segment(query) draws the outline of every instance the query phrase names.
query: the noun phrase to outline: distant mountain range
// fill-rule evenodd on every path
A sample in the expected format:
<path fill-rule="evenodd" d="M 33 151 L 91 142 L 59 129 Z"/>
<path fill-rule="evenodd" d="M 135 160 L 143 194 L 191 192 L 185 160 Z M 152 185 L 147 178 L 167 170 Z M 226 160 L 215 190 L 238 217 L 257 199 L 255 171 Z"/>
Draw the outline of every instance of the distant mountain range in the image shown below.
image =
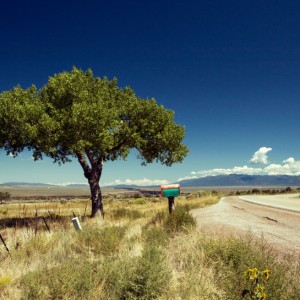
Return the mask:
<path fill-rule="evenodd" d="M 193 179 L 183 180 L 179 182 L 181 187 L 193 187 L 226 186 L 300 186 L 300 176 L 275 175 L 251 175 L 235 174 L 226 175 L 210 176 L 199 178 Z"/>
<path fill-rule="evenodd" d="M 41 183 L 37 183 L 19 182 L 5 182 L 7 183 L 0 184 L 0 186 L 8 186 L 25 187 L 63 187 L 60 185 L 49 184 Z M 70 185 L 65 185 L 68 187 L 88 187 L 88 184 L 68 184 Z"/>
<path fill-rule="evenodd" d="M 5 182 L 7 183 L 0 184 L 0 186 L 36 186 L 43 187 L 54 186 L 56 185 L 41 183 L 36 183 L 20 182 Z"/>
<path fill-rule="evenodd" d="M 300 176 L 274 175 L 253 175 L 233 174 L 228 175 L 210 176 L 199 178 L 184 180 L 177 182 L 182 187 L 205 187 L 238 186 L 281 186 L 285 187 L 292 186 L 300 186 Z M 55 185 L 40 183 L 13 182 L 8 182 L 6 183 L 0 184 L 0 186 L 29 186 L 41 187 L 56 186 Z M 123 184 L 121 185 L 109 186 L 109 188 L 132 189 L 149 188 L 149 186 L 127 185 Z M 88 184 L 70 184 L 65 187 L 88 187 Z M 159 188 L 159 186 L 150 186 L 153 188 Z"/>

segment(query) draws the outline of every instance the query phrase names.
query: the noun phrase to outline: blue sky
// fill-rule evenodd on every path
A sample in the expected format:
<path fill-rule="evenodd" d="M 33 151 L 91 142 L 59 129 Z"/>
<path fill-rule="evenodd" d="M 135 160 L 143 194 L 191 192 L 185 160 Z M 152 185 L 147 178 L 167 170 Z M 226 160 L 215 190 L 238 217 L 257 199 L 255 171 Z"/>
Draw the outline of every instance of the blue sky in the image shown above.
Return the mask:
<path fill-rule="evenodd" d="M 185 142 L 191 151 L 183 163 L 169 167 L 153 164 L 142 168 L 133 151 L 126 162 L 120 161 L 105 164 L 101 182 L 105 184 L 119 182 L 148 184 L 172 182 L 182 178 L 242 172 L 249 174 L 300 174 L 300 141 L 299 137 L 300 121 L 300 1 L 294 1 L 154 1 L 148 1 L 52 1 L 45 4 L 39 1 L 7 1 L 1 6 L 0 17 L 0 92 L 7 90 L 18 84 L 25 88 L 34 83 L 39 89 L 47 82 L 48 76 L 71 69 L 74 65 L 84 70 L 91 68 L 96 76 L 118 77 L 119 87 L 130 85 L 140 97 L 155 98 L 159 104 L 174 110 L 176 122 L 186 126 Z M 11 158 L 0 151 L 0 182 L 15 181 L 40 182 L 61 184 L 69 182 L 86 182 L 78 162 L 59 166 L 46 159 L 38 162 L 33 162 L 30 153 L 24 152 L 17 158 Z"/>

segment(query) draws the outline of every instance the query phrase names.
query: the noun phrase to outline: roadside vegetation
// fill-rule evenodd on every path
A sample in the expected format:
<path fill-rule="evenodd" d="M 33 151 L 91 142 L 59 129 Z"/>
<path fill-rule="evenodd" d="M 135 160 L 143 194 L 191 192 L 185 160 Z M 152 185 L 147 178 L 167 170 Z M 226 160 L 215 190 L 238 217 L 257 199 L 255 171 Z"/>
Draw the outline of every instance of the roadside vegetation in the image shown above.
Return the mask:
<path fill-rule="evenodd" d="M 289 256 L 281 257 L 262 239 L 256 239 L 249 232 L 242 237 L 226 236 L 196 228 L 196 221 L 189 213 L 191 209 L 198 208 L 217 203 L 220 197 L 217 192 L 205 192 L 177 198 L 174 216 L 167 213 L 167 201 L 158 197 L 134 195 L 130 198 L 111 199 L 105 198 L 106 213 L 104 219 L 88 217 L 89 200 L 81 199 L 50 202 L 37 201 L 30 203 L 5 203 L 0 206 L 0 233 L 6 246 L 0 241 L 0 298 L 7 299 L 198 299 L 263 299 L 264 294 L 269 299 L 300 299 L 300 284 L 299 279 L 300 269 L 299 258 Z M 260 270 L 269 270 L 267 280 L 264 284 L 262 298 L 250 298 L 250 293 L 244 292 L 248 287 L 253 268 Z M 82 226 L 82 232 L 75 231 L 71 221 L 74 216 L 78 217 Z"/>
<path fill-rule="evenodd" d="M 268 188 L 258 189 L 259 188 L 254 188 L 250 190 L 238 190 L 234 192 L 230 192 L 230 195 L 247 195 L 252 194 L 271 195 L 284 194 L 295 193 L 299 193 L 300 191 L 300 187 L 295 188 L 287 187 L 285 188 L 276 188 L 278 189 L 271 188 L 273 189 Z"/>

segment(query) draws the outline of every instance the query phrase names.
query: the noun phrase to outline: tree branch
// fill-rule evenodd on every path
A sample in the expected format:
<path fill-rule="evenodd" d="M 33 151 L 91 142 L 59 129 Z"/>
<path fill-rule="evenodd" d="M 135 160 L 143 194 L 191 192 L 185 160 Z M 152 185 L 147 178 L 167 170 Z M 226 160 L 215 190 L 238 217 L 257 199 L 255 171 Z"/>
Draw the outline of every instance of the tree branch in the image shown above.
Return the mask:
<path fill-rule="evenodd" d="M 90 149 L 86 149 L 85 152 L 88 158 L 92 168 L 92 171 L 96 171 L 100 179 L 102 171 L 103 161 L 102 157 L 101 157 L 97 160 L 95 160 Z"/>
<path fill-rule="evenodd" d="M 77 153 L 76 154 L 76 155 L 81 166 L 84 171 L 84 174 L 87 179 L 89 179 L 89 176 L 91 172 L 91 169 L 87 163 L 85 158 L 84 155 Z"/>
<path fill-rule="evenodd" d="M 96 167 L 96 162 L 93 157 L 92 153 L 90 149 L 85 149 L 85 152 L 89 160 L 91 167 L 94 168 Z"/>
<path fill-rule="evenodd" d="M 111 153 L 116 151 L 120 149 L 120 148 L 128 141 L 124 140 L 122 141 L 117 145 L 109 150 L 108 152 Z"/>

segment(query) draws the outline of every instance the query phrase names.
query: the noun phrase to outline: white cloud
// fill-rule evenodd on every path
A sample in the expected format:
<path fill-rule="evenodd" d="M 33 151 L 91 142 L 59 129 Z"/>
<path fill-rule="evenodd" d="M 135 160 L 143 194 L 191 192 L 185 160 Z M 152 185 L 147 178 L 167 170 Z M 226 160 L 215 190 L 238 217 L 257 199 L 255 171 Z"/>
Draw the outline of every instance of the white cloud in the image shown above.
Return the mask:
<path fill-rule="evenodd" d="M 14 158 L 15 157 L 11 152 L 7 155 L 10 157 Z"/>
<path fill-rule="evenodd" d="M 254 153 L 252 159 L 249 161 L 252 163 L 254 163 L 259 164 L 257 163 L 264 164 L 268 164 L 268 158 L 267 153 L 271 151 L 273 149 L 269 147 L 261 147 L 259 150 Z"/>
<path fill-rule="evenodd" d="M 56 183 L 52 183 L 48 182 L 49 185 L 52 185 L 65 186 L 73 184 L 84 184 L 88 185 L 87 181 L 85 182 L 78 182 L 66 181 L 68 182 Z"/>
<path fill-rule="evenodd" d="M 270 164 L 270 165 L 264 168 L 264 172 L 268 174 L 269 175 L 277 175 L 282 174 L 287 172 L 287 170 L 282 170 L 284 169 L 282 165 L 278 164 Z"/>
<path fill-rule="evenodd" d="M 258 163 L 268 165 L 263 168 L 255 167 L 248 167 L 247 165 L 241 166 L 236 166 L 232 168 L 217 168 L 209 170 L 192 171 L 191 175 L 177 180 L 192 179 L 199 177 L 235 174 L 258 175 L 281 175 L 300 176 L 300 161 L 298 161 L 294 158 L 290 157 L 285 160 L 280 164 L 269 163 L 267 153 L 273 150 L 269 147 L 262 147 L 257 151 L 255 152 L 250 162 L 253 163 Z"/>
<path fill-rule="evenodd" d="M 188 179 L 195 178 L 195 174 L 199 177 L 235 174 L 258 175 L 281 175 L 300 176 L 300 161 L 294 160 L 296 159 L 292 157 L 290 157 L 282 162 L 282 164 L 270 164 L 263 168 L 253 168 L 246 165 L 241 167 L 237 166 L 232 168 L 218 168 L 209 170 L 193 171 L 191 173 L 193 176 L 182 178 L 183 179 Z"/>
<path fill-rule="evenodd" d="M 144 186 L 159 185 L 171 183 L 169 181 L 164 179 L 162 180 L 159 179 L 153 180 L 145 178 L 141 179 L 135 179 L 137 180 L 127 179 L 123 180 L 117 179 L 111 182 L 106 182 L 102 183 L 100 180 L 100 187 L 104 187 L 108 186 L 125 184 L 128 185 L 135 185 Z M 88 186 L 86 187 L 89 187 L 87 182 L 86 181 L 82 182 L 78 182 L 66 181 L 67 182 L 58 183 L 54 183 L 48 182 L 49 185 L 68 186 L 66 185 L 75 184 L 83 184 Z"/>
<path fill-rule="evenodd" d="M 199 177 L 196 176 L 184 176 L 186 177 L 178 178 L 177 181 L 187 180 L 191 179 L 195 179 Z M 197 172 L 191 172 L 191 174 L 195 174 Z"/>
<path fill-rule="evenodd" d="M 285 163 L 291 166 L 297 165 L 299 162 L 298 162 L 293 158 L 291 157 L 287 159 L 282 162 Z"/>
<path fill-rule="evenodd" d="M 246 165 L 241 167 L 237 166 L 230 168 L 224 169 L 226 168 L 215 168 L 217 169 L 199 171 L 195 172 L 196 171 L 191 172 L 191 174 L 196 175 L 200 175 L 200 177 L 211 176 L 221 175 L 238 174 L 246 174 L 250 175 L 259 174 L 263 171 L 262 170 L 261 168 L 255 168 L 249 167 Z"/>
<path fill-rule="evenodd" d="M 282 162 L 282 164 L 271 164 L 268 166 L 264 168 L 264 172 L 268 174 L 269 175 L 300 175 L 300 161 L 296 161 L 294 158 L 290 157 Z"/>
<path fill-rule="evenodd" d="M 114 185 L 119 185 L 123 184 L 130 185 L 136 185 L 145 186 L 158 185 L 171 183 L 167 180 L 162 179 L 164 180 L 155 179 L 157 180 L 152 180 L 145 178 L 142 179 L 135 179 L 137 180 L 127 179 L 123 180 L 117 179 L 111 182 L 106 182 L 102 183 L 100 180 L 100 186 L 102 187 Z M 58 183 L 47 183 L 61 186 L 66 186 L 72 184 L 87 184 L 87 182 L 76 182 L 66 181 L 68 182 Z"/>
<path fill-rule="evenodd" d="M 145 178 L 141 179 L 138 179 L 134 180 L 130 179 L 120 180 L 118 179 L 111 182 L 102 183 L 102 185 L 100 181 L 100 185 L 104 187 L 104 186 L 117 185 L 124 184 L 129 185 L 133 185 L 148 186 L 155 185 L 168 184 L 169 182 L 169 181 L 164 179 L 162 180 L 159 179 L 153 180 Z"/>

